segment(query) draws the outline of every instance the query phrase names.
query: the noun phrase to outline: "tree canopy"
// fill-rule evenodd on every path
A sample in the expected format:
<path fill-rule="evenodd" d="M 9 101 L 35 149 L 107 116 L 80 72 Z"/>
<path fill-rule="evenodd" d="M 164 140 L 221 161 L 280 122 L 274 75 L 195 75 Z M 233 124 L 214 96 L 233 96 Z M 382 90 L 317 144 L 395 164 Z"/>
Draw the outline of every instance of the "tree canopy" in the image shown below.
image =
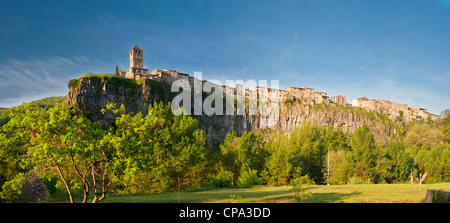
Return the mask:
<path fill-rule="evenodd" d="M 142 114 L 124 114 L 124 106 L 117 110 L 114 105 L 107 108 L 122 114 L 117 118 L 115 128 L 102 129 L 98 122 L 92 123 L 72 107 L 57 105 L 44 112 L 39 111 L 35 105 L 26 104 L 21 108 L 13 108 L 10 115 L 11 120 L 2 127 L 1 140 L 2 167 L 8 169 L 10 173 L 2 174 L 4 184 L 1 191 L 2 199 L 7 200 L 12 200 L 20 194 L 22 186 L 34 173 L 45 179 L 57 178 L 59 183 L 55 186 L 65 189 L 71 202 L 75 202 L 73 190 L 82 190 L 84 195 L 82 202 L 87 202 L 89 198 L 95 203 L 104 199 L 114 184 L 116 188 L 122 187 L 127 191 L 141 191 L 142 184 L 134 184 L 141 179 L 141 175 L 150 176 L 150 188 L 157 188 L 163 191 L 179 187 L 199 180 L 202 169 L 202 160 L 205 150 L 205 135 L 198 127 L 198 121 L 188 116 L 173 116 L 169 106 L 158 105 L 150 106 L 148 116 L 142 118 Z"/>
<path fill-rule="evenodd" d="M 377 144 L 373 132 L 369 126 L 363 125 L 352 132 L 344 132 L 339 128 L 331 126 L 325 127 L 307 123 L 288 134 L 267 130 L 244 132 L 241 136 L 234 132 L 229 133 L 219 147 L 205 147 L 206 135 L 199 127 L 198 120 L 190 116 L 173 114 L 170 105 L 156 104 L 149 106 L 148 115 L 126 113 L 123 106 L 109 105 L 102 112 L 109 110 L 117 114 L 115 125 L 103 130 L 98 122 L 92 122 L 77 109 L 59 104 L 42 109 L 38 104 L 26 104 L 9 110 L 9 121 L 0 128 L 0 197 L 2 202 L 14 202 L 21 199 L 25 184 L 38 178 L 43 179 L 48 197 L 57 191 L 65 192 L 71 202 L 101 202 L 112 191 L 120 193 L 151 193 L 205 187 L 268 185 L 292 185 L 299 190 L 306 184 L 387 183 L 407 183 L 417 181 L 419 174 L 427 174 L 426 182 L 434 183 L 450 181 L 450 153 L 449 138 L 450 120 L 448 111 L 441 114 L 442 119 L 434 122 L 424 121 L 404 123 L 405 134 L 395 140 Z"/>

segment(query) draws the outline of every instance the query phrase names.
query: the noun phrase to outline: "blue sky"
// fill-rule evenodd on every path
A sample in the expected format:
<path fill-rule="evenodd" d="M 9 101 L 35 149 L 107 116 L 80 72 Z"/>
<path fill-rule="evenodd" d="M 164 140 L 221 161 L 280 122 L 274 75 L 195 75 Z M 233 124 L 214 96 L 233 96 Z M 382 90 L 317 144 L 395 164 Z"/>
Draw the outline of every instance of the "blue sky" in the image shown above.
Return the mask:
<path fill-rule="evenodd" d="M 326 92 L 329 96 L 344 95 L 349 103 L 352 98 L 366 96 L 370 98 L 390 100 L 407 104 L 414 107 L 423 107 L 436 114 L 450 106 L 450 0 L 388 0 L 347 0 L 343 1 L 325 0 L 266 1 L 262 0 L 248 1 L 171 1 L 23 1 L 2 1 L 0 12 L 0 107 L 13 107 L 25 102 L 51 96 L 62 96 L 68 92 L 67 82 L 85 73 L 113 73 L 116 63 L 122 71 L 129 67 L 128 51 L 136 44 L 144 50 L 144 65 L 149 69 L 175 69 L 192 75 L 196 71 L 203 71 L 203 79 L 215 79 L 225 83 L 226 79 L 279 80 L 281 89 L 290 86 L 305 86 Z"/>

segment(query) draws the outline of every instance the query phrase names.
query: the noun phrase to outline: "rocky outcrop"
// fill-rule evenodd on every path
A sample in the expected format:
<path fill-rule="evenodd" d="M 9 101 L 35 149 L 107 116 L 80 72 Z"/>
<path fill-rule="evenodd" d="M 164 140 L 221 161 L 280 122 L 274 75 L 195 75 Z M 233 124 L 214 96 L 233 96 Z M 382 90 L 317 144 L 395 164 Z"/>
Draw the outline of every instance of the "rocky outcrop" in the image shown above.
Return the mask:
<path fill-rule="evenodd" d="M 320 104 L 316 106 L 302 104 L 296 103 L 289 105 L 281 104 L 279 120 L 278 123 L 270 128 L 276 131 L 281 131 L 288 134 L 298 127 L 308 123 L 326 127 L 331 125 L 335 128 L 340 128 L 344 131 L 352 132 L 356 129 L 361 127 L 365 124 L 370 128 L 375 137 L 377 142 L 385 142 L 390 139 L 397 137 L 399 132 L 398 126 L 386 117 L 382 116 L 378 116 L 359 108 L 347 107 L 339 105 L 328 105 Z M 269 128 L 261 124 L 262 116 L 258 115 L 215 115 L 209 116 L 203 115 L 194 117 L 199 120 L 201 128 L 208 134 L 208 141 L 210 145 L 215 145 L 223 142 L 227 133 L 233 131 L 240 135 L 247 131 Z"/>
<path fill-rule="evenodd" d="M 73 105 L 80 109 L 84 115 L 93 121 L 99 121 L 103 127 L 109 126 L 115 121 L 116 115 L 109 111 L 102 113 L 101 110 L 105 108 L 107 104 L 116 104 L 117 106 L 124 105 L 126 113 L 132 112 L 136 113 L 141 112 L 146 116 L 149 104 L 161 100 L 166 102 L 169 101 L 169 95 L 166 86 L 158 82 L 148 79 L 142 79 L 139 83 L 134 80 L 112 75 L 84 75 L 76 79 L 72 79 L 69 83 L 69 91 L 66 100 L 66 105 Z"/>
<path fill-rule="evenodd" d="M 105 127 L 114 123 L 115 115 L 111 112 L 102 113 L 101 111 L 107 104 L 114 103 L 118 105 L 123 104 L 127 112 L 147 114 L 148 106 L 155 101 L 162 101 L 167 103 L 175 96 L 170 91 L 168 86 L 162 83 L 147 79 L 142 79 L 138 81 L 110 75 L 85 75 L 69 82 L 69 90 L 65 104 L 74 105 L 82 110 L 85 115 L 93 121 L 99 121 Z M 303 124 L 308 123 L 324 126 L 330 126 L 351 132 L 365 124 L 370 127 L 377 141 L 386 141 L 398 135 L 401 130 L 395 123 L 385 116 L 359 108 L 352 107 L 336 104 L 319 104 L 313 105 L 294 102 L 280 104 L 280 114 L 278 123 L 270 128 L 274 130 L 289 133 Z M 222 142 L 227 134 L 233 131 L 240 135 L 247 131 L 268 128 L 262 125 L 262 115 L 243 115 L 198 115 L 192 116 L 199 120 L 200 126 L 208 136 L 207 141 L 208 145 L 216 145 Z"/>

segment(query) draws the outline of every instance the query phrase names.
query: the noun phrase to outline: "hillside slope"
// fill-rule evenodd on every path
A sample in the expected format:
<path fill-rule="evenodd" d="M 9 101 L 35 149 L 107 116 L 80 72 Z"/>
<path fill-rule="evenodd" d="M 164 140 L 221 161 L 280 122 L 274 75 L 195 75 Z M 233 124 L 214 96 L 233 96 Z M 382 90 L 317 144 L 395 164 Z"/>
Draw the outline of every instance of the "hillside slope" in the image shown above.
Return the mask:
<path fill-rule="evenodd" d="M 36 105 L 39 109 L 41 109 L 45 111 L 52 107 L 57 103 L 63 103 L 66 97 L 64 96 L 58 96 L 54 97 L 48 97 L 30 102 L 28 103 Z M 0 108 L 0 126 L 2 126 L 7 123 L 10 119 L 9 116 L 10 108 Z M 23 105 L 21 105 L 17 107 L 21 107 Z"/>

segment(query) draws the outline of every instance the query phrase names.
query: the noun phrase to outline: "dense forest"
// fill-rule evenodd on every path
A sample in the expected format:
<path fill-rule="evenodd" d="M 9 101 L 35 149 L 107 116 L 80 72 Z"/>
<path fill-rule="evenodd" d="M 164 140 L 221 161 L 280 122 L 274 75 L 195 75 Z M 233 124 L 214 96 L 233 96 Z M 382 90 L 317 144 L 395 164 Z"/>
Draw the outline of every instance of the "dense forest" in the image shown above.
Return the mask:
<path fill-rule="evenodd" d="M 158 102 L 149 107 L 148 115 L 125 113 L 124 107 L 108 106 L 101 112 L 112 111 L 118 115 L 114 125 L 103 130 L 98 122 L 92 122 L 73 106 L 63 106 L 59 98 L 55 106 L 42 106 L 32 103 L 9 109 L 8 118 L 0 129 L 0 192 L 1 202 L 12 202 L 23 201 L 23 193 L 27 185 L 40 179 L 48 196 L 65 192 L 74 203 L 74 193 L 81 193 L 84 200 L 76 202 L 99 202 L 106 198 L 108 193 L 153 193 L 182 190 L 190 188 L 204 188 L 263 185 L 291 185 L 301 178 L 315 184 L 416 183 L 420 175 L 428 183 L 450 181 L 450 109 L 443 111 L 439 121 L 418 121 L 401 124 L 404 130 L 398 140 L 377 144 L 374 136 L 366 125 L 352 132 L 345 132 L 338 128 L 317 126 L 310 124 L 303 125 L 288 135 L 268 129 L 247 132 L 240 136 L 233 132 L 227 135 L 223 143 L 216 147 L 206 147 L 206 135 L 199 127 L 198 120 L 189 116 L 173 114 L 169 106 Z"/>

